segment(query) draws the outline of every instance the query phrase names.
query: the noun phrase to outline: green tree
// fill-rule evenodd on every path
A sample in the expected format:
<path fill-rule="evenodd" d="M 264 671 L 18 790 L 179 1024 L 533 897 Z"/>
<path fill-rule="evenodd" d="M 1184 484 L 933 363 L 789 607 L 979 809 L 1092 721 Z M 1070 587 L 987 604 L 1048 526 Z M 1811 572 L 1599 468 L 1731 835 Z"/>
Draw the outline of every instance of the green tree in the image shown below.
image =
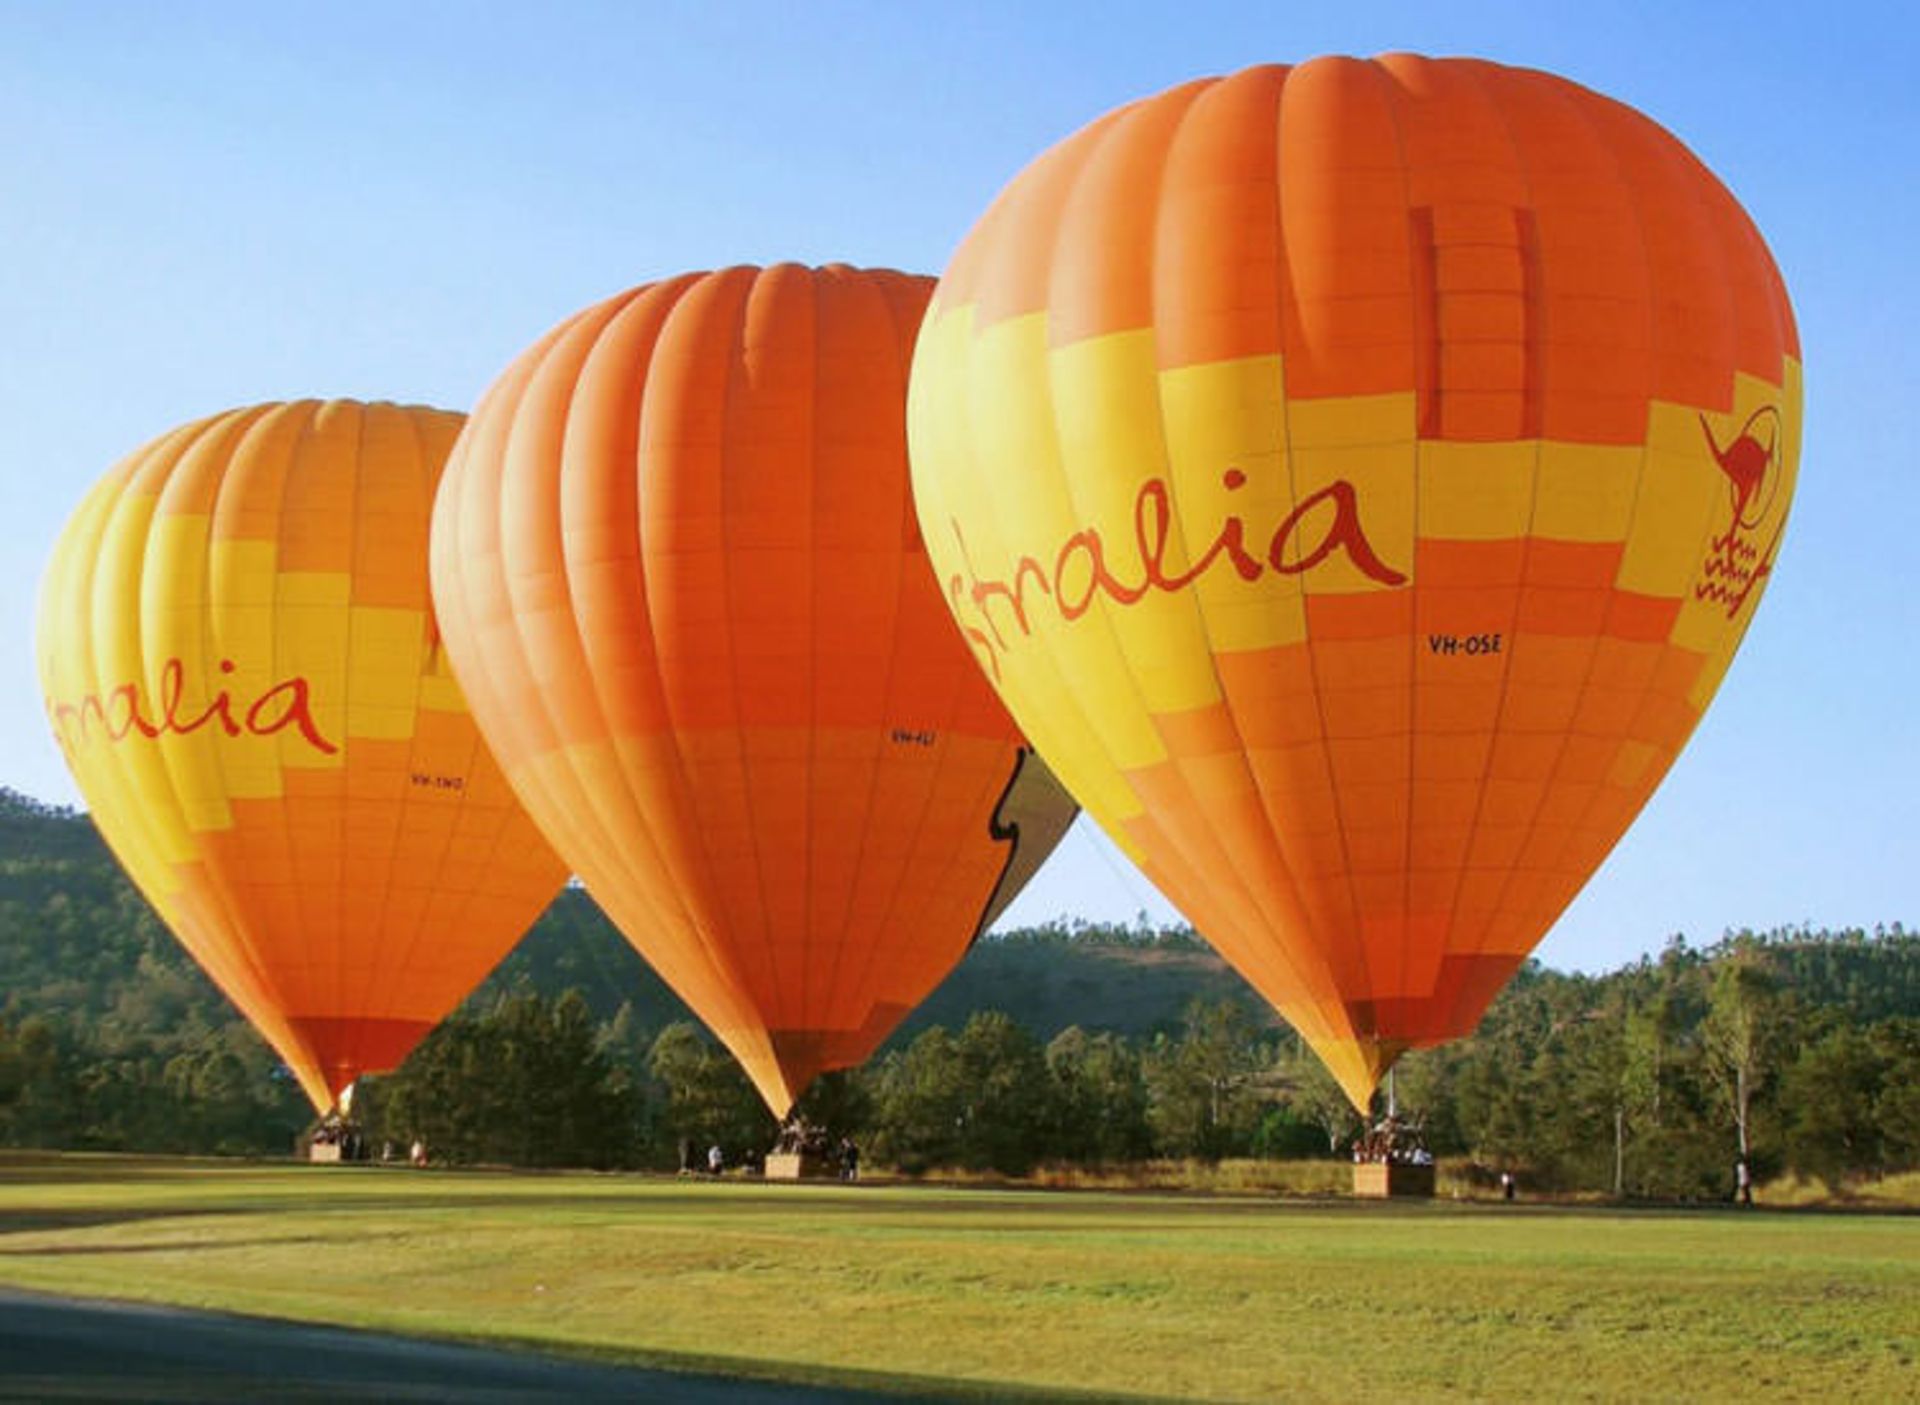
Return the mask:
<path fill-rule="evenodd" d="M 1714 964 L 1707 1014 L 1701 1029 L 1706 1071 L 1717 1091 L 1723 1109 L 1733 1122 L 1739 1161 L 1752 1165 L 1754 1099 L 1771 1070 L 1780 1001 L 1778 983 L 1760 944 L 1745 936 L 1735 940 Z"/>
<path fill-rule="evenodd" d="M 823 1129 L 830 1145 L 837 1145 L 843 1137 L 859 1142 L 864 1139 L 874 1116 L 874 1100 L 868 1077 L 858 1068 L 829 1071 L 817 1076 L 805 1091 L 794 1112 L 808 1124 Z"/>
<path fill-rule="evenodd" d="M 1003 1013 L 983 1011 L 973 1016 L 957 1037 L 938 1025 L 925 1031 L 905 1050 L 887 1057 L 877 1079 L 874 1119 L 875 1153 L 913 1175 L 941 1165 L 1024 1175 L 1045 1152 L 1057 1109 L 1045 1056 L 1034 1037 Z"/>
<path fill-rule="evenodd" d="M 963 1104 L 961 1136 L 962 1164 L 972 1169 L 989 1169 L 1010 1175 L 1024 1175 L 1046 1154 L 1055 1113 L 1052 1081 L 1042 1047 L 1032 1034 L 1003 1013 L 983 1010 L 970 1018 L 953 1047 L 959 1062 Z"/>
<path fill-rule="evenodd" d="M 1620 1088 L 1621 1105 L 1637 1127 L 1659 1127 L 1669 1098 L 1669 1083 L 1673 1070 L 1672 1051 L 1678 1035 L 1678 1007 L 1671 989 L 1662 988 L 1640 1004 L 1628 1006 L 1624 1014 L 1623 1055 Z"/>
<path fill-rule="evenodd" d="M 1080 1163 L 1102 1164 L 1143 1159 L 1152 1148 L 1147 1089 L 1140 1058 L 1127 1040 L 1112 1033 L 1090 1033 L 1075 1025 L 1063 1031 L 1047 1046 L 1046 1059 L 1055 1089 L 1055 1138 L 1049 1154 Z"/>
<path fill-rule="evenodd" d="M 1157 1038 L 1145 1061 L 1150 1121 L 1160 1147 L 1171 1154 L 1211 1159 L 1248 1152 L 1260 1114 L 1259 1101 L 1252 1087 L 1252 1075 L 1269 1060 L 1247 1006 L 1238 1000 L 1198 1001 L 1189 1005 L 1179 1039 Z"/>
<path fill-rule="evenodd" d="M 1877 1022 L 1869 1031 L 1869 1039 L 1882 1059 L 1882 1082 L 1874 1103 L 1874 1119 L 1881 1131 L 1888 1167 L 1920 1167 L 1920 1018 L 1896 1017 Z"/>
<path fill-rule="evenodd" d="M 911 1174 L 919 1174 L 936 1166 L 959 1164 L 968 1104 L 956 1039 L 943 1027 L 936 1025 L 924 1031 L 905 1049 L 886 1056 L 877 1079 L 875 1122 L 876 1154 Z"/>
<path fill-rule="evenodd" d="M 1624 1059 L 1620 1020 L 1582 1000 L 1562 1010 L 1531 1058 L 1522 1086 L 1531 1106 L 1526 1161 L 1552 1185 L 1569 1189 L 1612 1190 L 1614 1181 L 1616 1133 Z"/>
<path fill-rule="evenodd" d="M 1797 1170 L 1835 1182 L 1845 1176 L 1881 1167 L 1886 1156 L 1878 1105 L 1886 1063 L 1866 1033 L 1843 1023 L 1803 1047 L 1782 1074 L 1783 1104 L 1791 1110 L 1784 1138 L 1788 1162 Z"/>
<path fill-rule="evenodd" d="M 1300 1120 L 1314 1129 L 1318 1137 L 1324 1140 L 1326 1154 L 1335 1155 L 1348 1147 L 1361 1128 L 1361 1120 L 1345 1092 L 1314 1053 L 1302 1043 L 1281 1065 L 1282 1076 L 1288 1088 L 1286 1102 Z"/>
<path fill-rule="evenodd" d="M 422 1139 L 436 1158 L 458 1162 L 481 1162 L 528 1166 L 584 1166 L 604 1168 L 632 1164 L 636 1156 L 636 1107 L 630 1082 L 600 1047 L 590 1013 L 576 991 L 551 1000 L 529 991 L 502 998 L 481 1017 L 460 1015 L 440 1025 L 396 1073 L 381 1081 L 365 1115 L 371 1137 L 403 1144 Z"/>
<path fill-rule="evenodd" d="M 655 1039 L 647 1055 L 648 1072 L 662 1094 L 656 1127 L 669 1146 L 687 1143 L 695 1155 L 697 1165 L 704 1166 L 707 1147 L 718 1145 L 729 1164 L 737 1163 L 748 1151 L 759 1155 L 771 1146 L 779 1128 L 736 1060 L 723 1048 L 709 1041 L 695 1024 L 681 1020 L 666 1027 Z"/>

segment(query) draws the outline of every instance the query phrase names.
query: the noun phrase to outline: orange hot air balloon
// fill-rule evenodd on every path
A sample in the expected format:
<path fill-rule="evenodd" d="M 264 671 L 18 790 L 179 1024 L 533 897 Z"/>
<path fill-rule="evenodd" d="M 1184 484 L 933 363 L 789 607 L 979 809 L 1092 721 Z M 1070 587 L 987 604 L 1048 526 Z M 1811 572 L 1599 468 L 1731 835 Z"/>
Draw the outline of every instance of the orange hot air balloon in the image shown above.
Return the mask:
<path fill-rule="evenodd" d="M 1240 971 L 1312 1042 L 1359 1105 L 1400 1051 L 1464 1034 L 1622 833 L 1677 755 L 1722 679 L 1772 569 L 1797 469 L 1801 372 L 1792 312 L 1761 238 L 1733 198 L 1672 136 L 1634 111 L 1554 76 L 1476 61 L 1329 58 L 1193 82 L 1109 114 L 1037 159 L 999 198 L 957 251 L 932 303 L 914 366 L 909 417 L 918 512 L 953 613 L 1016 718 L 1065 784 Z"/>
<path fill-rule="evenodd" d="M 734 1051 L 775 1113 L 785 1113 L 816 1072 L 860 1063 L 957 962 L 986 919 L 1060 837 L 1075 807 L 1032 757 L 945 614 L 910 505 L 904 423 L 907 365 L 933 281 L 889 271 L 783 266 L 689 275 L 628 291 L 573 317 L 522 356 L 487 393 L 455 450 L 434 511 L 432 577 L 450 652 L 488 737 L 527 808 L 637 949 Z"/>
<path fill-rule="evenodd" d="M 325 1110 L 360 1073 L 392 1069 L 509 949 L 562 885 L 566 872 L 513 797 L 478 733 L 440 648 L 428 598 L 427 553 L 432 494 L 462 416 L 419 407 L 307 401 L 240 409 L 179 428 L 126 458 L 95 487 L 63 531 L 43 581 L 36 650 L 50 721 L 97 825 L 129 874 L 194 957 L 284 1058 L 317 1108 Z"/>

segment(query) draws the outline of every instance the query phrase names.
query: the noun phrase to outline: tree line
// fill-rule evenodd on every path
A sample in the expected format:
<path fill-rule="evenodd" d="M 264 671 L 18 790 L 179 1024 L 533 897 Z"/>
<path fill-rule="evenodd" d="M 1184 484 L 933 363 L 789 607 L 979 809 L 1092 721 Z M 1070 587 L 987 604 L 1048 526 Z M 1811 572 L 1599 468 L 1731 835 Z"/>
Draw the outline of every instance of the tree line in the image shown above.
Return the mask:
<path fill-rule="evenodd" d="M 1889 1012 L 1891 997 L 1920 970 L 1920 940 L 1897 930 L 1878 935 L 1741 934 L 1701 951 L 1676 940 L 1659 956 L 1603 977 L 1567 976 L 1530 965 L 1497 1001 L 1475 1037 L 1406 1056 L 1394 1076 L 1401 1109 L 1424 1120 L 1430 1148 L 1494 1175 L 1509 1169 L 1537 1188 L 1659 1198 L 1723 1197 L 1742 1157 L 1760 1178 L 1789 1171 L 1835 1182 L 1920 1167 L 1920 1017 Z M 1140 1037 L 1072 1025 L 1045 1041 L 1001 1011 L 978 1010 L 957 1027 L 930 1026 L 864 1067 L 823 1077 L 799 1109 L 808 1120 L 859 1143 L 870 1159 L 912 1174 L 946 1167 L 1019 1176 L 1044 1163 L 1110 1167 L 1152 1158 L 1345 1157 L 1362 1123 L 1335 1084 L 1292 1032 L 1268 1024 L 1249 1000 L 1195 999 L 1177 1026 Z M 420 1135 L 450 1160 L 668 1168 L 683 1146 L 721 1146 L 730 1163 L 771 1143 L 776 1128 L 734 1061 L 690 1021 L 647 1032 L 628 1009 L 596 1027 L 577 991 L 552 1000 L 529 989 L 450 1022 L 396 1075 L 377 1083 L 378 1119 L 396 1136 Z"/>
<path fill-rule="evenodd" d="M 1740 933 L 1702 950 L 1676 937 L 1660 955 L 1598 977 L 1525 966 L 1471 1038 L 1403 1057 L 1394 1077 L 1400 1106 L 1424 1120 L 1431 1149 L 1494 1173 L 1511 1168 L 1539 1187 L 1679 1198 L 1724 1194 L 1741 1155 L 1761 1178 L 1784 1170 L 1836 1180 L 1920 1166 L 1920 939 L 1897 926 L 1881 931 Z M 1360 1123 L 1311 1053 L 1188 930 L 1157 931 L 1143 921 L 1126 927 L 1063 923 L 986 940 L 873 1062 L 819 1079 L 800 1110 L 813 1122 L 859 1142 L 868 1160 L 912 1173 L 947 1167 L 1019 1175 L 1045 1162 L 1108 1167 L 1150 1158 L 1343 1157 Z M 284 1155 L 312 1119 L 304 1099 L 272 1055 L 190 962 L 106 855 L 85 818 L 0 793 L 0 1143 L 9 1146 Z M 500 970 L 393 1075 L 365 1081 L 356 1110 L 374 1147 L 424 1140 L 438 1160 L 516 1165 L 667 1169 L 687 1146 L 720 1145 L 731 1162 L 771 1144 L 776 1129 L 737 1066 L 610 930 L 583 893 L 568 891 Z"/>

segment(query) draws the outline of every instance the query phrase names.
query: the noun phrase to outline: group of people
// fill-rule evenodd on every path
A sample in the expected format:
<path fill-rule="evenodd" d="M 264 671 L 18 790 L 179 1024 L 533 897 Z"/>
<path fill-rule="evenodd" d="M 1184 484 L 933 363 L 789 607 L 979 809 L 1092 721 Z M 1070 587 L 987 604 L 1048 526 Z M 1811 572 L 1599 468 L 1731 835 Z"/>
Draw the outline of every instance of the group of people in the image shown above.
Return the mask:
<path fill-rule="evenodd" d="M 1417 1120 L 1404 1119 L 1390 1112 L 1367 1128 L 1355 1139 L 1352 1149 L 1353 1159 L 1356 1164 L 1369 1162 L 1402 1165 L 1433 1165 L 1433 1158 L 1425 1143 L 1424 1126 Z"/>
<path fill-rule="evenodd" d="M 843 1136 L 833 1145 L 827 1129 L 797 1114 L 781 1126 L 775 1148 L 775 1152 L 800 1155 L 804 1163 L 836 1167 L 840 1180 L 849 1182 L 858 1181 L 860 1153 L 857 1145 L 850 1136 Z"/>
<path fill-rule="evenodd" d="M 344 1120 L 336 1113 L 331 1113 L 303 1137 L 302 1153 L 308 1160 L 353 1162 L 369 1160 L 371 1153 L 365 1138 L 357 1126 Z"/>
<path fill-rule="evenodd" d="M 333 1111 L 312 1128 L 302 1134 L 296 1145 L 296 1156 L 315 1161 L 364 1162 L 373 1160 L 372 1147 L 359 1126 Z M 411 1166 L 424 1167 L 429 1163 L 425 1141 L 416 1137 L 407 1150 L 407 1161 Z M 379 1159 L 383 1163 L 394 1163 L 398 1158 L 395 1143 L 389 1140 L 382 1144 Z"/>
<path fill-rule="evenodd" d="M 832 1167 L 841 1181 L 852 1182 L 859 1179 L 860 1150 L 851 1136 L 842 1136 L 836 1145 L 825 1128 L 797 1116 L 782 1125 L 773 1150 L 774 1154 L 799 1155 L 805 1164 L 815 1167 Z M 677 1143 L 678 1172 L 682 1175 L 704 1174 L 719 1177 L 727 1170 L 727 1154 L 719 1143 L 710 1144 L 702 1160 L 693 1138 L 682 1136 Z M 759 1153 L 750 1149 L 742 1154 L 740 1163 L 748 1174 L 761 1174 L 765 1170 Z"/>
<path fill-rule="evenodd" d="M 717 1143 L 710 1145 L 703 1156 L 698 1154 L 696 1143 L 692 1138 L 682 1136 L 677 1143 L 677 1162 L 679 1175 L 693 1175 L 702 1171 L 716 1177 L 722 1175 L 726 1168 L 726 1156 L 721 1146 Z M 750 1157 L 742 1159 L 750 1165 Z"/>

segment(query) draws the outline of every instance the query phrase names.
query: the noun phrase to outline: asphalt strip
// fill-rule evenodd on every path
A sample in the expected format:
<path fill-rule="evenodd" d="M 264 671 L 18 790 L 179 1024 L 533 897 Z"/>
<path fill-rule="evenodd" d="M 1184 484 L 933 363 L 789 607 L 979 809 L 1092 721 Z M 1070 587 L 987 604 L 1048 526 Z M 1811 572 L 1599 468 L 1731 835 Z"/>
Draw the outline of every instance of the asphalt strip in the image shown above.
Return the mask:
<path fill-rule="evenodd" d="M 555 1357 L 416 1340 L 384 1334 L 166 1307 L 67 1298 L 0 1288 L 0 1400 L 152 1402 L 354 1399 L 389 1401 L 668 1401 L 690 1405 L 821 1405 L 825 1402 L 902 1397 L 637 1368 L 601 1366 Z"/>

